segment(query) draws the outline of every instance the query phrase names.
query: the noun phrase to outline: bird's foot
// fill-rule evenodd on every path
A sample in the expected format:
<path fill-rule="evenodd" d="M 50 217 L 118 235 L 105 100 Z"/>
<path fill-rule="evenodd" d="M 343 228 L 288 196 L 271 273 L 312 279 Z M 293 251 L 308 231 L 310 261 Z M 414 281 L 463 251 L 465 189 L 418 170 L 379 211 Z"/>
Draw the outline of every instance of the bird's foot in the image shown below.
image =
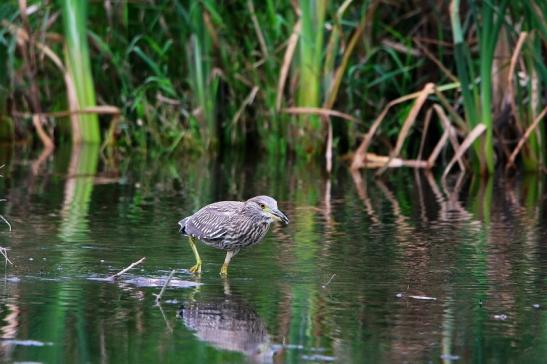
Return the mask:
<path fill-rule="evenodd" d="M 226 276 L 228 275 L 228 266 L 227 264 L 223 264 L 221 269 L 220 271 L 220 275 L 225 277 Z"/>
<path fill-rule="evenodd" d="M 200 261 L 195 264 L 195 265 L 188 269 L 192 273 L 201 273 L 201 268 L 202 264 L 201 261 Z"/>

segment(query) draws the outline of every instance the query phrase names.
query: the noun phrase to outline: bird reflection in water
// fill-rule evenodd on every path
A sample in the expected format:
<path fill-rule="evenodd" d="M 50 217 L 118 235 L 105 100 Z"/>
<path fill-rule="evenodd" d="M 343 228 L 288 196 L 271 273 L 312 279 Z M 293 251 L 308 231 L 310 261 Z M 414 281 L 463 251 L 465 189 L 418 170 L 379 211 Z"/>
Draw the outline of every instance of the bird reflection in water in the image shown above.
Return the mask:
<path fill-rule="evenodd" d="M 225 279 L 224 284 L 224 294 L 213 298 L 197 299 L 184 303 L 178 313 L 186 327 L 193 331 L 198 339 L 219 349 L 244 353 L 252 362 L 274 362 L 276 352 L 272 345 L 271 339 L 264 322 L 255 310 L 240 296 L 231 293 L 229 283 Z"/>

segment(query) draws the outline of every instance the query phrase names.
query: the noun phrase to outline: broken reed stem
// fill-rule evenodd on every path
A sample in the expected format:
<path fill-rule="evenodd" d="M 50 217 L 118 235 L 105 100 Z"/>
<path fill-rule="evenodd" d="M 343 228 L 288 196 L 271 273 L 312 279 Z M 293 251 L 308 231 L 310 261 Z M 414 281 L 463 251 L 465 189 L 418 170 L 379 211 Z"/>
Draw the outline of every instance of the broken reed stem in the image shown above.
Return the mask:
<path fill-rule="evenodd" d="M 122 275 L 133 268 L 137 265 L 143 262 L 146 258 L 147 257 L 144 257 L 139 260 L 133 263 L 119 272 L 113 275 L 108 278 L 110 280 L 115 280 L 119 278 Z"/>
<path fill-rule="evenodd" d="M 333 273 L 327 282 L 322 285 L 322 288 L 326 288 L 331 282 L 335 277 L 336 275 L 336 273 Z"/>
<path fill-rule="evenodd" d="M 463 155 L 476 139 L 484 133 L 487 129 L 486 124 L 480 123 L 475 126 L 466 137 L 460 146 L 455 152 L 455 154 L 452 159 L 448 164 L 445 169 L 442 176 L 443 180 L 447 176 L 452 167 Z M 446 132 L 449 133 L 449 131 Z"/>
<path fill-rule="evenodd" d="M 538 125 L 545 115 L 547 111 L 547 107 L 545 107 L 539 115 L 527 129 L 523 136 L 520 139 L 517 145 L 513 151 L 511 155 L 507 164 L 507 169 L 513 166 L 517 155 L 518 155 L 524 144 Z"/>
<path fill-rule="evenodd" d="M 425 56 L 431 60 L 452 82 L 457 82 L 459 81 L 457 77 L 446 67 L 442 64 L 442 62 L 433 55 L 429 50 L 418 38 L 419 37 L 412 37 L 414 42 Z"/>
<path fill-rule="evenodd" d="M 6 264 L 8 263 L 12 265 L 14 265 L 13 264 L 9 258 L 8 259 L 7 248 L 3 247 L 0 247 L 0 253 L 5 259 Z"/>
<path fill-rule="evenodd" d="M 278 83 L 276 101 L 276 111 L 280 111 L 283 97 L 283 92 L 287 78 L 290 67 L 298 41 L 300 35 L 301 23 L 300 18 L 295 25 L 292 33 L 289 39 L 282 66 Z"/>
<path fill-rule="evenodd" d="M 159 294 L 155 294 L 156 298 L 156 304 L 159 304 L 166 288 L 169 284 L 175 272 L 175 270 L 173 269 L 165 282 Z"/>
<path fill-rule="evenodd" d="M 455 152 L 460 148 L 460 146 L 457 139 L 456 132 L 454 128 L 451 124 L 443 109 L 436 103 L 433 107 L 439 118 L 443 127 L 448 133 L 450 141 Z M 459 158 L 458 161 L 461 170 L 465 170 L 466 166 L 464 163 L 463 159 Z"/>
<path fill-rule="evenodd" d="M 432 114 L 432 109 L 431 107 L 427 110 L 424 123 L 424 128 L 422 134 L 417 160 L 421 160 L 422 158 L 423 151 L 425 144 L 425 142 L 427 135 Z"/>
<path fill-rule="evenodd" d="M 264 59 L 268 59 L 269 58 L 269 54 L 267 46 L 258 20 L 255 11 L 253 3 L 251 0 L 247 0 L 247 4 L 255 30 Z"/>
<path fill-rule="evenodd" d="M 12 227 L 8 220 L 2 215 L 0 215 L 0 219 L 2 220 L 8 225 L 10 233 L 12 231 Z"/>
<path fill-rule="evenodd" d="M 440 139 L 437 143 L 430 155 L 427 161 L 428 168 L 430 169 L 434 166 L 437 159 L 440 153 L 444 147 L 449 138 L 449 134 L 448 130 L 445 129 L 445 130 Z"/>
<path fill-rule="evenodd" d="M 446 97 L 444 96 L 442 92 L 439 92 L 436 87 L 435 89 L 435 93 L 443 107 L 447 110 L 450 116 L 452 116 L 454 122 L 462 132 L 466 133 L 470 131 L 465 121 L 456 111 L 450 104 Z"/>
<path fill-rule="evenodd" d="M 44 146 L 45 149 L 50 150 L 54 149 L 55 146 L 51 138 L 45 131 L 42 124 L 42 120 L 39 115 L 40 114 L 34 114 L 33 117 L 33 124 L 39 137 L 39 138 Z"/>
<path fill-rule="evenodd" d="M 338 117 L 350 121 L 358 123 L 362 123 L 363 122 L 348 114 L 335 110 L 325 108 L 313 107 L 289 107 L 283 109 L 282 112 L 290 114 L 306 114 L 317 115 L 325 117 L 331 117 L 329 116 Z"/>
<path fill-rule="evenodd" d="M 415 102 L 403 124 L 398 137 L 394 150 L 390 154 L 390 158 L 383 167 L 378 170 L 376 174 L 378 176 L 382 174 L 387 170 L 390 160 L 398 156 L 402 148 L 403 144 L 409 133 L 412 127 L 415 122 L 417 116 L 425 102 L 430 94 L 434 92 L 436 86 L 432 83 L 427 83 L 419 94 Z"/>
<path fill-rule="evenodd" d="M 508 73 L 508 79 L 507 83 L 508 89 L 508 93 L 510 96 L 510 104 L 516 127 L 520 134 L 522 134 L 522 126 L 515 102 L 514 91 L 513 78 L 515 71 L 517 62 L 523 45 L 527 37 L 527 32 L 522 32 L 519 36 L 518 40 L 511 58 L 510 67 Z"/>
<path fill-rule="evenodd" d="M 350 169 L 355 170 L 361 168 L 366 167 L 366 157 L 369 146 L 376 131 L 387 114 L 392 107 L 398 104 L 418 98 L 419 96 L 423 95 L 423 90 L 400 97 L 389 102 L 375 120 L 356 151 L 354 154 Z M 449 90 L 460 87 L 460 83 L 452 83 L 436 87 L 431 91 L 436 90 L 440 92 L 448 91 Z"/>

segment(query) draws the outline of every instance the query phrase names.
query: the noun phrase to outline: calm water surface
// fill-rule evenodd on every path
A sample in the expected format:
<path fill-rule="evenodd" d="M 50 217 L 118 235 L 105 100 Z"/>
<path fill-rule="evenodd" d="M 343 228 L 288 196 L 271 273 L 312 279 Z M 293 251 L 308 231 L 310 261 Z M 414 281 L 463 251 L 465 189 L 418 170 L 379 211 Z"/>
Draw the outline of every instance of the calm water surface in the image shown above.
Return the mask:
<path fill-rule="evenodd" d="M 11 233 L 3 225 L 0 238 L 14 264 L 5 266 L 5 279 L 0 282 L 0 362 L 154 363 L 325 362 L 355 363 L 484 362 L 542 363 L 547 356 L 547 247 L 542 176 L 484 181 L 458 175 L 445 181 L 410 171 L 396 171 L 384 180 L 375 180 L 365 174 L 353 176 L 343 167 L 328 181 L 317 166 L 285 164 L 278 161 L 170 161 L 128 162 L 112 167 L 85 151 L 71 154 L 58 153 L 39 164 L 36 159 L 5 157 L 4 178 L 0 180 L 1 211 L 14 227 Z M 205 271 L 197 278 L 185 270 L 195 262 L 187 241 L 178 234 L 177 221 L 205 204 L 221 199 L 244 199 L 257 194 L 274 195 L 291 220 L 289 227 L 275 226 L 262 244 L 242 252 L 232 261 L 229 280 L 217 276 L 225 253 L 200 245 Z M 166 290 L 161 306 L 155 305 L 154 296 L 171 270 L 175 269 L 175 286 Z M 116 283 L 100 281 L 142 257 L 147 259 Z"/>

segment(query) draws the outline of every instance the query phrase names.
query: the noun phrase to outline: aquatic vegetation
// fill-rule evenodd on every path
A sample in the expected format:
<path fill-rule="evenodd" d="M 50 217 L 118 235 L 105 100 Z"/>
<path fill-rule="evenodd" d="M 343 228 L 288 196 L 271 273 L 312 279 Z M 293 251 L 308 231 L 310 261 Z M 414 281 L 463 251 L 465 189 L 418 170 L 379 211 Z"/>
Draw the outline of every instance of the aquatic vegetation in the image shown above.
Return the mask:
<path fill-rule="evenodd" d="M 492 173 L 497 165 L 512 168 L 520 163 L 526 170 L 538 170 L 545 165 L 544 127 L 542 123 L 547 75 L 545 57 L 547 4 L 534 0 L 519 2 L 500 1 L 403 2 L 363 1 L 252 1 L 217 2 L 206 0 L 195 2 L 90 2 L 87 11 L 73 1 L 19 3 L 13 0 L 0 4 L 0 52 L 7 74 L 0 76 L 0 105 L 2 138 L 14 139 L 32 135 L 30 121 L 45 144 L 59 144 L 82 129 L 82 140 L 98 141 L 102 133 L 110 146 L 125 154 L 131 151 L 156 154 L 222 152 L 232 148 L 262 150 L 276 156 L 296 155 L 306 161 L 324 153 L 329 172 L 336 157 L 355 151 L 354 167 L 407 165 L 429 169 L 447 163 L 457 155 L 460 167 L 470 165 L 486 175 Z M 115 107 L 121 117 L 110 120 L 93 108 L 84 115 L 76 111 L 96 104 Z M 457 150 L 461 142 L 484 126 L 469 150 Z M 419 103 L 413 102 L 428 83 L 435 85 Z M 60 63 L 65 53 L 67 77 L 59 77 Z M 68 127 L 65 116 L 82 121 Z M 67 78 L 74 83 L 75 99 Z M 422 159 L 431 154 L 437 158 Z"/>
<path fill-rule="evenodd" d="M 86 9 L 87 2 L 75 0 L 61 0 L 63 23 L 64 27 L 66 68 L 66 77 L 72 81 L 73 89 L 67 89 L 67 94 L 71 111 L 79 110 L 95 106 L 95 91 L 91 69 L 87 38 Z M 75 143 L 99 143 L 101 138 L 99 128 L 98 119 L 96 114 L 89 114 L 71 115 L 72 123 L 72 137 Z"/>

